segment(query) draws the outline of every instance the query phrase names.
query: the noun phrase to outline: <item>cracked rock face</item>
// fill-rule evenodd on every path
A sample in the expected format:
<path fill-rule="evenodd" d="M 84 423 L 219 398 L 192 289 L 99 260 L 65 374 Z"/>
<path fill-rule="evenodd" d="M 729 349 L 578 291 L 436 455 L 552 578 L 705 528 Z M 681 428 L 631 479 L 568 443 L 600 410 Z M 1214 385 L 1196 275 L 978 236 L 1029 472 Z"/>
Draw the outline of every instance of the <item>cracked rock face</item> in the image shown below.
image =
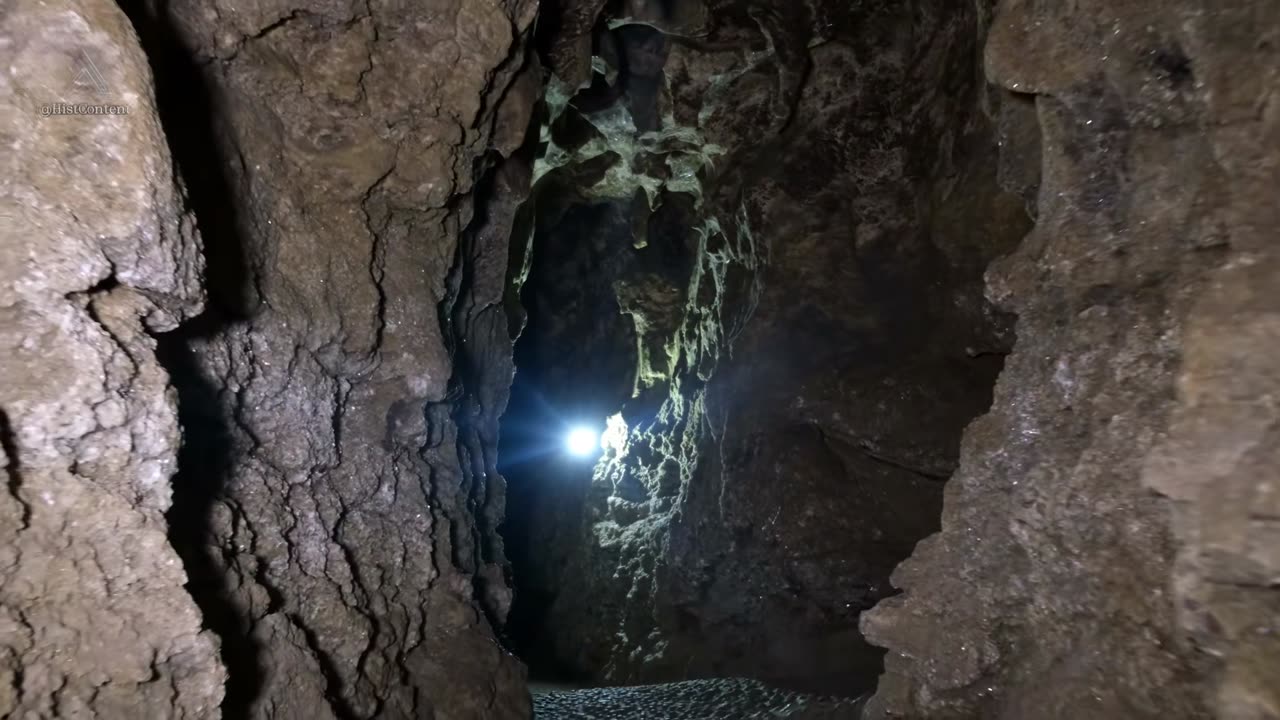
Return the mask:
<path fill-rule="evenodd" d="M 7 5 L 0 21 L 0 133 L 4 146 L 0 222 L 0 459 L 5 483 L 0 490 L 0 717 L 138 717 L 137 708 L 160 708 L 168 718 L 217 717 L 225 676 L 214 635 L 201 629 L 200 612 L 184 588 L 183 564 L 167 540 L 166 518 L 180 437 L 174 396 L 156 356 L 156 334 L 172 329 L 203 307 L 201 248 L 156 115 L 150 70 L 127 19 L 113 3 L 83 0 L 53 5 L 22 0 Z M 42 115 L 42 109 L 59 103 L 125 106 L 125 115 Z"/>
<path fill-rule="evenodd" d="M 175 99 L 168 125 L 177 136 L 205 123 L 209 132 L 175 139 L 186 174 L 221 173 L 201 185 L 210 257 L 211 310 L 165 346 L 166 360 L 175 370 L 189 442 L 178 479 L 174 539 L 193 575 L 193 592 L 223 643 L 228 672 L 226 714 L 238 717 L 358 717 L 517 718 L 529 714 L 522 667 L 496 643 L 493 630 L 509 606 L 502 546 L 495 529 L 503 511 L 503 484 L 494 467 L 496 425 L 510 379 L 511 342 L 504 300 L 508 234 L 531 167 L 509 158 L 522 143 L 538 88 L 536 69 L 526 69 L 525 41 L 536 3 L 457 0 L 402 6 L 167 3 L 162 14 L 140 7 L 139 23 L 151 27 L 158 64 L 174 68 L 161 85 Z M 210 101 L 204 111 L 181 103 L 183 84 L 199 84 Z M 476 184 L 491 173 L 487 200 L 474 202 Z M 186 46 L 174 49 L 162 41 L 176 37 Z"/>
<path fill-rule="evenodd" d="M 964 424 L 988 408 L 992 384 L 1012 340 L 1010 320 L 982 297 L 982 273 L 989 260 L 1012 249 L 1029 226 L 1024 199 L 997 186 L 996 125 L 982 113 L 976 8 L 921 2 L 897 9 L 831 3 L 772 5 L 721 3 L 673 16 L 640 18 L 679 39 L 617 16 L 597 39 L 596 80 L 571 99 L 551 98 L 532 267 L 526 290 L 531 324 L 521 352 L 532 395 L 608 423 L 605 454 L 593 473 L 554 460 L 520 470 L 517 507 L 530 509 L 515 534 L 537 556 L 517 558 L 517 574 L 536 608 L 516 620 L 539 627 L 529 644 L 535 662 L 599 682 L 654 681 L 741 674 L 804 690 L 855 695 L 875 682 L 881 655 L 858 632 L 858 614 L 892 592 L 888 574 L 936 526 L 944 482 L 955 468 Z"/>
<path fill-rule="evenodd" d="M 1274 39 L 1280 12 L 1264 3 L 1135 2 L 1058 5 L 1013 1 L 1000 5 L 985 55 L 992 80 L 1034 98 L 1036 115 L 1009 119 L 1010 138 L 1029 133 L 1017 127 L 1033 120 L 1043 137 L 1043 172 L 1036 227 L 1014 254 L 997 262 L 988 273 L 988 294 L 1017 315 L 1017 344 L 997 385 L 995 404 L 965 434 L 959 471 L 946 488 L 942 532 L 924 542 L 892 578 L 906 593 L 884 602 L 862 621 L 871 641 L 890 647 L 887 672 L 868 711 L 872 718 L 1280 718 L 1275 678 L 1280 664 L 1276 435 L 1277 260 L 1275 242 L 1277 172 L 1275 90 L 1280 64 Z M 1017 151 L 1007 148 L 1001 166 L 1018 167 Z"/>

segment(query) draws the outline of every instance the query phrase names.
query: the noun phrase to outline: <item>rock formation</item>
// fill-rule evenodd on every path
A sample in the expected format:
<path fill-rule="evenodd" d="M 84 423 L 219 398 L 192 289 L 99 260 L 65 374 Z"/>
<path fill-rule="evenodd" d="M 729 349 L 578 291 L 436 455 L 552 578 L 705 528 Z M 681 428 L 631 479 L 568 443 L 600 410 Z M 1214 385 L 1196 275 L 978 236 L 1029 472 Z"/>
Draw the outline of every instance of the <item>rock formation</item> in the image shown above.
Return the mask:
<path fill-rule="evenodd" d="M 989 295 L 1018 316 L 1017 344 L 1000 377 L 992 410 L 966 431 L 960 470 L 946 488 L 942 532 L 926 541 L 892 578 L 906 593 L 884 603 L 863 620 L 870 639 L 891 648 L 890 660 L 868 717 L 1219 718 L 1258 720 L 1280 716 L 1275 677 L 1280 664 L 1277 526 L 1274 393 L 1277 367 L 1265 348 L 1276 341 L 1276 272 L 1273 196 L 1280 177 L 1270 153 L 1280 128 L 1273 101 L 1280 58 L 1258 29 L 1280 27 L 1280 9 L 1252 3 L 1145 2 L 1085 2 L 1071 7 L 1007 1 L 996 16 L 986 54 L 990 78 L 1012 91 L 1033 96 L 1044 150 L 1037 226 L 1014 254 L 997 262 L 988 273 Z"/>
<path fill-rule="evenodd" d="M 169 509 L 180 436 L 174 395 L 156 355 L 156 337 L 199 312 L 204 300 L 200 243 L 156 115 L 150 70 L 126 17 L 114 4 L 100 0 L 76 0 L 58 5 L 19 0 L 0 13 L 0 131 L 4 144 L 0 222 L 0 457 L 5 483 L 0 492 L 0 718 L 138 717 L 140 707 L 174 718 L 216 717 L 225 675 L 213 634 L 202 630 L 200 610 L 184 588 L 183 564 L 167 539 L 165 512 Z M 127 114 L 67 114 L 78 104 Z"/>
<path fill-rule="evenodd" d="M 175 542 L 184 554 L 206 616 L 227 643 L 228 715 L 260 717 L 401 717 L 504 718 L 528 715 L 522 668 L 493 638 L 510 602 L 495 525 L 502 514 L 503 485 L 493 470 L 496 426 L 510 378 L 511 341 L 504 307 L 507 237 L 522 181 L 519 163 L 498 173 L 486 203 L 473 200 L 479 179 L 521 147 L 539 84 L 527 82 L 525 42 L 536 4 L 463 1 L 420 6 L 251 6 L 177 2 L 138 11 L 140 25 L 150 26 L 157 54 L 184 52 L 194 59 L 193 75 L 161 78 L 174 100 L 170 128 L 206 121 L 209 135 L 176 140 L 186 173 L 224 172 L 206 189 L 218 235 L 207 237 L 214 306 L 168 347 L 190 437 L 177 487 Z M 187 82 L 205 86 L 211 118 L 196 117 L 178 101 Z M 180 48 L 161 46 L 165 38 L 179 38 Z M 203 165 L 211 146 L 217 167 Z"/>

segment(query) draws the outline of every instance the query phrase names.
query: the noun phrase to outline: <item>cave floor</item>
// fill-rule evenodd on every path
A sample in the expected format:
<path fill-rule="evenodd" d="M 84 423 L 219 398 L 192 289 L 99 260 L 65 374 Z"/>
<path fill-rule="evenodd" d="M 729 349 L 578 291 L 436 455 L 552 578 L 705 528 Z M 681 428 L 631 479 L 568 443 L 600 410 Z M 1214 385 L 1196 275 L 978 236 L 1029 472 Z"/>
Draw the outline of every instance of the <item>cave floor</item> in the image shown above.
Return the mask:
<path fill-rule="evenodd" d="M 530 684 L 535 720 L 749 720 L 769 718 L 786 718 L 792 720 L 854 720 L 859 717 L 866 698 L 848 699 L 819 697 L 772 688 L 757 681 L 741 678 L 723 678 L 650 685 L 569 690 L 556 686 Z"/>

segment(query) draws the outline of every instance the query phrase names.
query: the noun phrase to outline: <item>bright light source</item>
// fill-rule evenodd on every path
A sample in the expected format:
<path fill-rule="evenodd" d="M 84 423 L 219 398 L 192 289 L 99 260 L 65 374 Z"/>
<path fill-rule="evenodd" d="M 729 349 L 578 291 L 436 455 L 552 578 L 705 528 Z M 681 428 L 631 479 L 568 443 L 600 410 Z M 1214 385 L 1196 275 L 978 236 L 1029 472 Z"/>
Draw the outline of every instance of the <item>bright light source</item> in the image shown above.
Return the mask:
<path fill-rule="evenodd" d="M 572 455 L 580 457 L 586 457 L 596 454 L 600 448 L 599 433 L 595 430 L 587 427 L 579 426 L 570 430 L 566 437 L 566 450 Z"/>

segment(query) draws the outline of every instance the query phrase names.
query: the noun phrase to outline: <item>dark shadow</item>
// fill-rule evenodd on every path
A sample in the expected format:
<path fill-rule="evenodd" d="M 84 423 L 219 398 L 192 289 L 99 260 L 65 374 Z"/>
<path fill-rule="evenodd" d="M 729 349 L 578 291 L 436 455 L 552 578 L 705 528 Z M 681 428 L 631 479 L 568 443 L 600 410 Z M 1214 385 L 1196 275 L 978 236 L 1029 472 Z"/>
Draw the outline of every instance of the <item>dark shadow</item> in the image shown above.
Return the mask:
<path fill-rule="evenodd" d="M 10 422 L 6 413 L 0 410 L 0 448 L 7 460 L 5 471 L 6 486 L 8 494 L 21 506 L 21 528 L 26 529 L 30 523 L 30 505 L 19 495 L 22 482 L 20 471 L 21 467 L 13 432 Z"/>
<path fill-rule="evenodd" d="M 193 54 L 180 43 L 181 30 L 174 26 L 165 0 L 123 0 L 120 5 L 130 19 L 150 60 L 155 79 L 158 112 L 176 165 L 187 187 L 189 212 L 194 213 L 203 242 L 208 303 L 204 313 L 175 331 L 158 336 L 157 356 L 178 392 L 179 420 L 184 436 L 173 481 L 173 504 L 167 515 L 170 540 L 182 560 L 188 577 L 187 589 L 202 612 L 206 626 L 220 637 L 222 660 L 228 673 L 222 712 L 226 718 L 244 718 L 263 689 L 261 649 L 248 634 L 248 620 L 232 594 L 211 523 L 214 505 L 221 499 L 232 470 L 235 445 L 219 387 L 205 374 L 192 347 L 193 342 L 216 336 L 229 325 L 250 315 L 254 295 L 234 198 L 231 158 L 224 154 L 228 146 L 218 134 L 216 94 Z"/>

